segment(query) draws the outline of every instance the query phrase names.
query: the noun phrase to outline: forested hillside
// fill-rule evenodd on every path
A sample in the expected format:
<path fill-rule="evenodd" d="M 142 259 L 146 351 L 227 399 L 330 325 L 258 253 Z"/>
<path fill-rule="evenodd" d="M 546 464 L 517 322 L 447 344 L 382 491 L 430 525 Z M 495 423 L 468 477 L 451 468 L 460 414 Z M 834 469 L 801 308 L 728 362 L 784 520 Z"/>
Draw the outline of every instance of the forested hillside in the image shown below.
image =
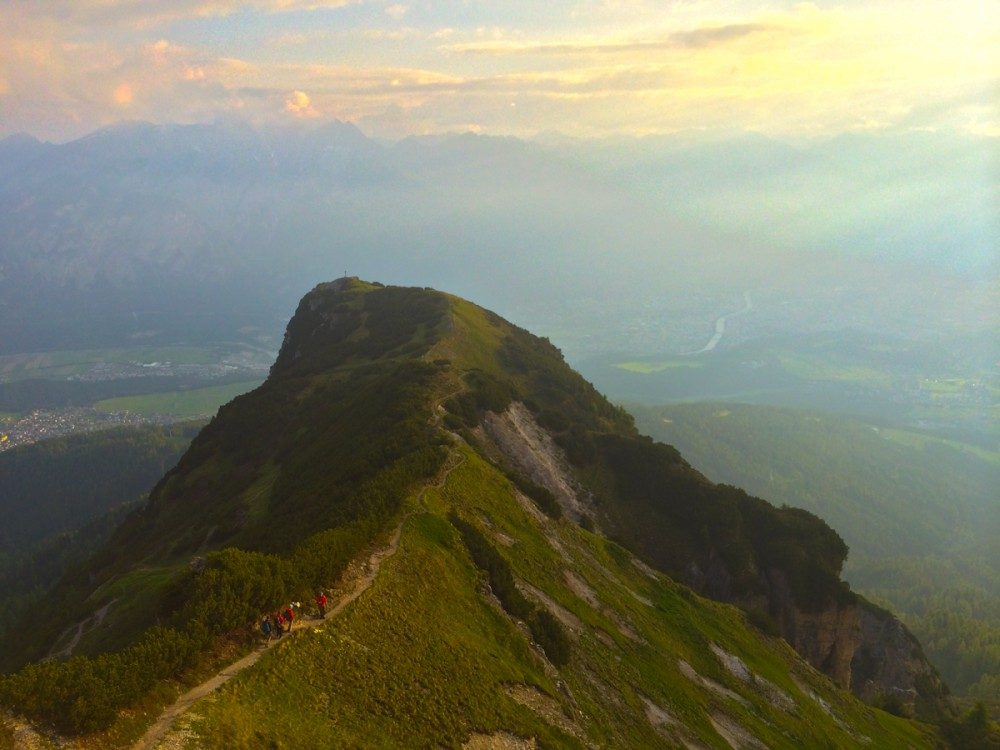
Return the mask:
<path fill-rule="evenodd" d="M 805 507 L 825 518 L 844 538 L 851 549 L 844 573 L 854 588 L 897 611 L 920 639 L 928 654 L 956 693 L 988 702 L 995 714 L 1000 706 L 1000 503 L 996 491 L 1000 484 L 1000 456 L 982 449 L 821 413 L 735 404 L 689 404 L 633 409 L 642 432 L 675 445 L 693 465 L 715 481 L 731 483 L 781 503 Z"/>
<path fill-rule="evenodd" d="M 0 453 L 0 634 L 20 619 L 24 613 L 41 601 L 55 582 L 72 566 L 83 562 L 88 555 L 100 547 L 129 511 L 152 487 L 165 470 L 173 466 L 203 423 L 195 422 L 164 427 L 156 426 L 116 429 L 49 440 Z"/>
<path fill-rule="evenodd" d="M 174 465 L 202 424 L 194 423 L 163 427 L 156 426 L 111 430 L 44 441 L 0 454 L 0 497 L 5 498 L 0 508 L 0 558 L 27 547 L 50 535 L 77 528 L 124 502 L 135 500 L 139 495 L 150 490 L 160 476 Z"/>

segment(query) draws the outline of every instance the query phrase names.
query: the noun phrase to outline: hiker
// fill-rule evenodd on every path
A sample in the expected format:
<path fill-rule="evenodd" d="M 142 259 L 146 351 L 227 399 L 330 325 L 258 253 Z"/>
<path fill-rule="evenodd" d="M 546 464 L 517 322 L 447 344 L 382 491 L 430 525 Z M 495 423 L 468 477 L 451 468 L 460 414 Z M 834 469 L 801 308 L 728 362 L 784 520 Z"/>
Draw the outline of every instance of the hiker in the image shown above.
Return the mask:
<path fill-rule="evenodd" d="M 282 614 L 284 619 L 287 624 L 287 632 L 291 633 L 294 617 L 295 619 L 295 614 L 293 604 L 289 604 Z"/>
<path fill-rule="evenodd" d="M 270 641 L 272 633 L 271 621 L 269 616 L 265 615 L 260 623 L 260 630 L 266 641 Z"/>
<path fill-rule="evenodd" d="M 326 612 L 327 596 L 321 591 L 316 594 L 315 600 L 319 613 L 320 620 L 325 619 Z"/>
<path fill-rule="evenodd" d="M 283 628 L 284 618 L 280 612 L 276 612 L 272 617 L 277 638 L 281 637 L 283 633 Z"/>

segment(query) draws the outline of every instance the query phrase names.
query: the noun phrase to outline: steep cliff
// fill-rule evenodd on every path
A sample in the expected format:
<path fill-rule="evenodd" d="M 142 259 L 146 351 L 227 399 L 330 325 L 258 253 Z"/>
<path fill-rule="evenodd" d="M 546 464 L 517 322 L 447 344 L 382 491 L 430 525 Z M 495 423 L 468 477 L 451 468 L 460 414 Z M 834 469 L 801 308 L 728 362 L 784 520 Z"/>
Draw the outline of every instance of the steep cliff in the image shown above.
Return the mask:
<path fill-rule="evenodd" d="M 523 405 L 516 401 L 502 413 L 485 412 L 481 437 L 521 473 L 547 488 L 574 518 L 587 517 L 655 565 L 707 597 L 741 606 L 763 629 L 780 634 L 814 667 L 824 672 L 839 685 L 872 702 L 891 695 L 925 718 L 937 718 L 943 710 L 948 690 L 922 653 L 919 643 L 891 613 L 875 607 L 849 590 L 838 575 L 847 550 L 838 536 L 821 521 L 805 511 L 787 508 L 777 509 L 735 488 L 711 485 L 669 448 L 629 436 L 593 436 L 594 451 L 577 465 Z"/>

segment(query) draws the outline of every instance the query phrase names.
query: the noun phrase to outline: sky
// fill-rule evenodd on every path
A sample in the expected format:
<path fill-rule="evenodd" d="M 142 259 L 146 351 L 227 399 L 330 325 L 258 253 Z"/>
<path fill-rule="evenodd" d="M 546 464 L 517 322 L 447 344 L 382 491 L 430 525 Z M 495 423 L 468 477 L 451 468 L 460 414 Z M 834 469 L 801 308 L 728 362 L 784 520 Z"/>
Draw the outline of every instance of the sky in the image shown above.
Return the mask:
<path fill-rule="evenodd" d="M 1000 137 L 1000 7 L 995 0 L 882 0 L 803 3 L 741 0 L 426 0 L 1 0 L 0 5 L 0 137 L 23 131 L 53 141 L 65 141 L 121 120 L 192 123 L 235 118 L 266 125 L 343 119 L 376 137 L 467 131 L 526 137 L 552 133 L 580 137 L 633 136 L 691 130 L 745 130 L 788 139 L 828 137 L 847 132 L 881 130 L 946 130 Z"/>

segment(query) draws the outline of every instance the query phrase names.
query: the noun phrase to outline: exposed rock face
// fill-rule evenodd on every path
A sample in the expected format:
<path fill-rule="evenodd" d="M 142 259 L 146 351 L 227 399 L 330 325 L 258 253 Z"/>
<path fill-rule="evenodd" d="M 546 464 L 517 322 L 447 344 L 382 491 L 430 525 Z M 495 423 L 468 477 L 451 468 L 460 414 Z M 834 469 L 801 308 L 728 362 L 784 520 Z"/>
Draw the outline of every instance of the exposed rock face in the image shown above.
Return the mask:
<path fill-rule="evenodd" d="M 941 679 L 927 661 L 916 638 L 889 612 L 874 607 L 861 598 L 845 603 L 834 601 L 818 611 L 805 611 L 794 602 L 784 574 L 774 568 L 759 576 L 762 592 L 748 594 L 734 590 L 732 580 L 720 559 L 714 556 L 703 569 L 694 562 L 689 565 L 685 582 L 700 593 L 711 598 L 736 604 L 744 608 L 766 612 L 775 620 L 784 639 L 815 668 L 825 673 L 838 685 L 870 702 L 880 695 L 894 695 L 912 708 L 920 692 L 918 684 L 935 695 L 945 691 Z"/>
<path fill-rule="evenodd" d="M 851 685 L 852 659 L 862 637 L 856 605 L 845 606 L 834 603 L 818 612 L 807 612 L 796 606 L 782 571 L 772 569 L 759 576 L 760 590 L 751 594 L 735 590 L 731 576 L 720 558 L 713 554 L 703 568 L 693 561 L 686 568 L 685 582 L 701 594 L 717 600 L 734 603 L 744 608 L 768 613 L 778 625 L 781 634 L 811 665 L 827 674 L 840 686 L 846 688 Z"/>
<path fill-rule="evenodd" d="M 513 402 L 503 414 L 487 412 L 483 421 L 485 432 L 506 459 L 530 481 L 547 489 L 556 497 L 566 514 L 574 520 L 579 520 L 583 510 L 580 488 L 572 475 L 570 467 L 563 451 L 546 431 L 535 420 L 531 412 L 521 402 Z"/>
<path fill-rule="evenodd" d="M 846 688 L 851 684 L 853 656 L 861 642 L 861 635 L 856 604 L 844 607 L 833 603 L 830 608 L 813 613 L 804 612 L 790 605 L 782 614 L 782 632 L 786 640 L 815 667 L 828 675 L 840 686 Z"/>
<path fill-rule="evenodd" d="M 348 313 L 338 309 L 339 295 L 350 290 L 353 279 L 345 277 L 318 285 L 301 300 L 294 320 L 308 319 L 308 324 L 300 325 L 294 332 L 290 324 L 286 329 L 278 357 L 272 367 L 272 372 L 279 371 L 289 366 L 301 357 L 305 348 L 311 345 L 310 339 L 326 339 L 335 338 L 349 334 L 352 329 L 346 327 L 342 330 L 338 330 L 341 323 L 352 322 Z"/>
<path fill-rule="evenodd" d="M 752 587 L 735 581 L 723 558 L 713 549 L 706 559 L 690 559 L 679 577 L 703 596 L 769 614 L 784 639 L 815 668 L 827 674 L 835 683 L 869 701 L 881 695 L 894 695 L 912 706 L 922 690 L 936 697 L 946 693 L 942 682 L 921 652 L 919 643 L 891 613 L 875 608 L 861 598 L 849 594 L 810 611 L 797 604 L 785 572 L 776 568 L 758 571 Z M 562 449 L 523 404 L 514 401 L 504 413 L 486 412 L 479 436 L 489 442 L 492 450 L 528 479 L 552 492 L 570 518 L 577 520 L 589 510 L 590 496 L 577 479 Z"/>
<path fill-rule="evenodd" d="M 851 690 L 864 699 L 870 700 L 882 692 L 892 694 L 911 704 L 918 696 L 922 684 L 940 688 L 942 684 L 940 678 L 927 662 L 915 637 L 891 614 L 864 602 L 858 608 L 861 638 L 852 662 Z"/>

